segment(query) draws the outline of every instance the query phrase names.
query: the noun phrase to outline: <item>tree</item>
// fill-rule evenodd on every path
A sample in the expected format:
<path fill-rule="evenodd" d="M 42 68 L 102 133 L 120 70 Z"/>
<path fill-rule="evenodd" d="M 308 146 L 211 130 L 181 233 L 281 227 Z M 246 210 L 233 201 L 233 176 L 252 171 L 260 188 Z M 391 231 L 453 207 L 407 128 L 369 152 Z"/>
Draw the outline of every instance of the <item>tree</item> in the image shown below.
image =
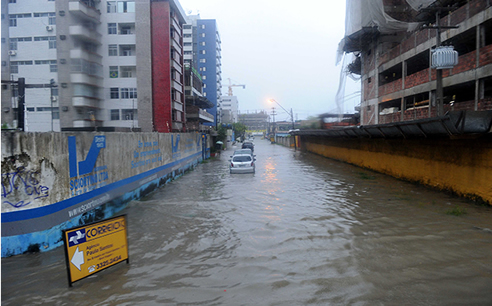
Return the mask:
<path fill-rule="evenodd" d="M 233 123 L 233 129 L 236 137 L 244 137 L 244 133 L 246 132 L 247 128 L 244 124 L 240 123 Z"/>
<path fill-rule="evenodd" d="M 218 133 L 217 140 L 220 141 L 224 142 L 226 140 L 227 132 L 227 128 L 221 125 L 220 125 L 217 132 Z"/>

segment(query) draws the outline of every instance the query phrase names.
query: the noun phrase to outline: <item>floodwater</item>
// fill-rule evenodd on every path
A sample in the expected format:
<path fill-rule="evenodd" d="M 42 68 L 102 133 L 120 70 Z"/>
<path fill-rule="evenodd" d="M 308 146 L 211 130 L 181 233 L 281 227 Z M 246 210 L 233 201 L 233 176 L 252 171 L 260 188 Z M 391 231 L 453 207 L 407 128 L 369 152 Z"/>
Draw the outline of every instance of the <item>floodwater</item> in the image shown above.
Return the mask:
<path fill-rule="evenodd" d="M 257 138 L 255 150 L 257 161 L 255 174 L 229 174 L 228 160 L 233 150 L 223 152 L 220 158 L 211 159 L 142 200 L 132 202 L 125 211 L 129 226 L 130 264 L 122 263 L 78 282 L 69 289 L 63 249 L 2 259 L 2 305 L 492 305 L 492 209 L 419 186 L 346 164 L 299 152 Z"/>

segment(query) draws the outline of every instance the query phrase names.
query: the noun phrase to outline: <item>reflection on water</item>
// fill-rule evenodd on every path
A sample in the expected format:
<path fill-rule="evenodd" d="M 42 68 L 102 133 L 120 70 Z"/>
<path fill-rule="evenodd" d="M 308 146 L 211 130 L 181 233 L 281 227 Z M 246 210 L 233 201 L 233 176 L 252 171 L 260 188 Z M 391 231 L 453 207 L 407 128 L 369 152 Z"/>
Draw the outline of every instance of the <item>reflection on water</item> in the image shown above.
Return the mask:
<path fill-rule="evenodd" d="M 129 225 L 130 265 L 121 264 L 75 284 L 68 289 L 63 251 L 59 249 L 45 253 L 2 259 L 2 304 L 9 305 L 72 305 L 269 305 L 392 304 L 405 305 L 490 304 L 492 296 L 492 208 L 476 206 L 463 200 L 345 164 L 298 152 L 257 139 L 255 151 L 257 161 L 255 174 L 229 174 L 227 153 L 217 159 L 202 164 L 194 171 L 169 184 L 143 200 L 132 202 L 126 210 Z M 457 207 L 466 211 L 466 215 L 456 216 L 448 213 Z"/>

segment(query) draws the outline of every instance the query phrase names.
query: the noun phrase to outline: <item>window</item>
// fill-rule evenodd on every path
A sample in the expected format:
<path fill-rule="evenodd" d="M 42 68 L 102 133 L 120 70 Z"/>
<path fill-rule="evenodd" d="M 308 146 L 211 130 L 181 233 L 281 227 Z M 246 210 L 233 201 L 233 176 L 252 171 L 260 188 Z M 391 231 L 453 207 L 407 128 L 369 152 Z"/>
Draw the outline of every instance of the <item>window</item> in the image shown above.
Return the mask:
<path fill-rule="evenodd" d="M 118 78 L 118 66 L 110 66 L 109 69 L 109 77 L 112 78 Z"/>
<path fill-rule="evenodd" d="M 201 37 L 205 37 L 206 36 L 205 33 L 201 33 Z"/>
<path fill-rule="evenodd" d="M 121 88 L 121 99 L 136 99 L 137 97 L 137 89 L 135 88 Z"/>
<path fill-rule="evenodd" d="M 50 72 L 57 72 L 57 67 L 56 60 L 54 61 L 50 61 Z"/>
<path fill-rule="evenodd" d="M 205 29 L 205 25 L 203 23 L 201 26 L 201 29 Z"/>
<path fill-rule="evenodd" d="M 56 49 L 56 37 L 49 37 L 49 49 Z"/>
<path fill-rule="evenodd" d="M 16 0 L 9 0 L 9 3 L 16 3 Z"/>
<path fill-rule="evenodd" d="M 132 109 L 122 109 L 122 120 L 132 120 L 137 119 L 136 116 L 136 110 Z M 135 115 L 135 119 L 134 117 Z"/>
<path fill-rule="evenodd" d="M 118 49 L 116 44 L 110 44 L 112 45 L 108 45 L 108 50 L 109 56 L 117 56 L 118 54 Z"/>
<path fill-rule="evenodd" d="M 205 46 L 206 44 L 206 42 L 201 42 L 200 45 Z"/>
<path fill-rule="evenodd" d="M 60 119 L 59 111 L 59 107 L 53 107 L 52 112 L 52 119 Z"/>
<path fill-rule="evenodd" d="M 183 29 L 191 29 L 192 27 L 193 26 L 189 24 L 185 24 L 184 26 L 183 24 Z"/>
<path fill-rule="evenodd" d="M 18 70 L 18 66 L 25 65 L 33 65 L 33 61 L 12 61 L 11 63 L 10 61 L 11 73 L 19 73 Z"/>
<path fill-rule="evenodd" d="M 117 28 L 116 23 L 108 23 L 108 34 L 117 34 Z"/>
<path fill-rule="evenodd" d="M 192 36 L 192 34 L 184 34 L 183 37 L 186 38 L 191 38 Z"/>
<path fill-rule="evenodd" d="M 107 1 L 107 13 L 115 13 L 117 12 L 117 8 L 116 1 Z"/>
<path fill-rule="evenodd" d="M 200 53 L 201 54 L 206 54 L 206 51 L 205 50 L 201 50 Z"/>
<path fill-rule="evenodd" d="M 201 63 L 205 63 L 206 61 L 206 59 L 200 59 L 199 62 Z"/>
<path fill-rule="evenodd" d="M 17 27 L 17 20 L 15 16 L 16 15 L 10 15 L 9 18 L 9 27 Z M 15 17 L 12 17 L 13 16 Z"/>
<path fill-rule="evenodd" d="M 113 99 L 119 99 L 119 88 L 110 88 L 110 98 Z"/>
<path fill-rule="evenodd" d="M 17 50 L 17 40 L 18 42 L 17 38 L 10 38 L 10 50 Z"/>
<path fill-rule="evenodd" d="M 135 2 L 133 1 L 118 1 L 118 5 L 117 10 L 118 8 L 118 13 L 134 13 L 135 11 Z"/>
<path fill-rule="evenodd" d="M 120 34 L 123 35 L 128 35 L 133 34 L 132 31 L 132 27 L 130 26 L 121 26 L 121 29 Z"/>
<path fill-rule="evenodd" d="M 114 121 L 115 120 L 120 120 L 120 110 L 118 109 L 111 109 L 111 116 L 110 120 Z"/>
<path fill-rule="evenodd" d="M 26 110 L 29 112 L 34 112 L 35 110 L 35 108 L 33 107 L 26 107 Z"/>
<path fill-rule="evenodd" d="M 121 77 L 124 78 L 135 78 L 136 76 L 136 71 L 135 67 L 129 66 L 131 67 L 120 67 L 121 73 Z"/>
<path fill-rule="evenodd" d="M 28 18 L 32 17 L 31 13 L 27 13 L 25 14 L 10 14 L 9 17 L 9 26 L 12 27 L 17 27 L 17 19 L 22 18 Z"/>
<path fill-rule="evenodd" d="M 128 45 L 124 45 L 120 46 L 120 56 L 130 56 L 135 55 L 132 52 L 132 46 Z"/>
<path fill-rule="evenodd" d="M 34 37 L 34 41 L 49 41 L 49 49 L 56 49 L 56 36 L 44 36 L 42 37 Z"/>
<path fill-rule="evenodd" d="M 48 20 L 48 24 L 51 25 L 56 25 L 56 17 L 54 16 L 50 16 Z"/>

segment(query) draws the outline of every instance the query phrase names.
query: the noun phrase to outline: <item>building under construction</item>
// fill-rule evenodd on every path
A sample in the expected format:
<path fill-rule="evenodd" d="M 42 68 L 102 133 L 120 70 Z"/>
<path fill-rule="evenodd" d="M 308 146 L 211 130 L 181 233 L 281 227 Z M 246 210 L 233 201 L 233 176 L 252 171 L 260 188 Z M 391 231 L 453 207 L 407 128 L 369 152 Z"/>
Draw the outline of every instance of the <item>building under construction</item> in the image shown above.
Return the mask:
<path fill-rule="evenodd" d="M 345 65 L 348 72 L 361 76 L 361 125 L 369 125 L 390 123 L 437 117 L 452 111 L 468 110 L 475 111 L 492 110 L 492 0 L 433 1 L 429 0 L 347 0 L 346 13 L 346 34 L 340 45 L 339 54 L 353 55 L 352 59 Z M 437 46 L 453 46 L 448 48 L 457 52 L 457 62 L 452 68 L 434 69 L 432 58 Z M 442 92 L 438 89 L 442 83 Z"/>

